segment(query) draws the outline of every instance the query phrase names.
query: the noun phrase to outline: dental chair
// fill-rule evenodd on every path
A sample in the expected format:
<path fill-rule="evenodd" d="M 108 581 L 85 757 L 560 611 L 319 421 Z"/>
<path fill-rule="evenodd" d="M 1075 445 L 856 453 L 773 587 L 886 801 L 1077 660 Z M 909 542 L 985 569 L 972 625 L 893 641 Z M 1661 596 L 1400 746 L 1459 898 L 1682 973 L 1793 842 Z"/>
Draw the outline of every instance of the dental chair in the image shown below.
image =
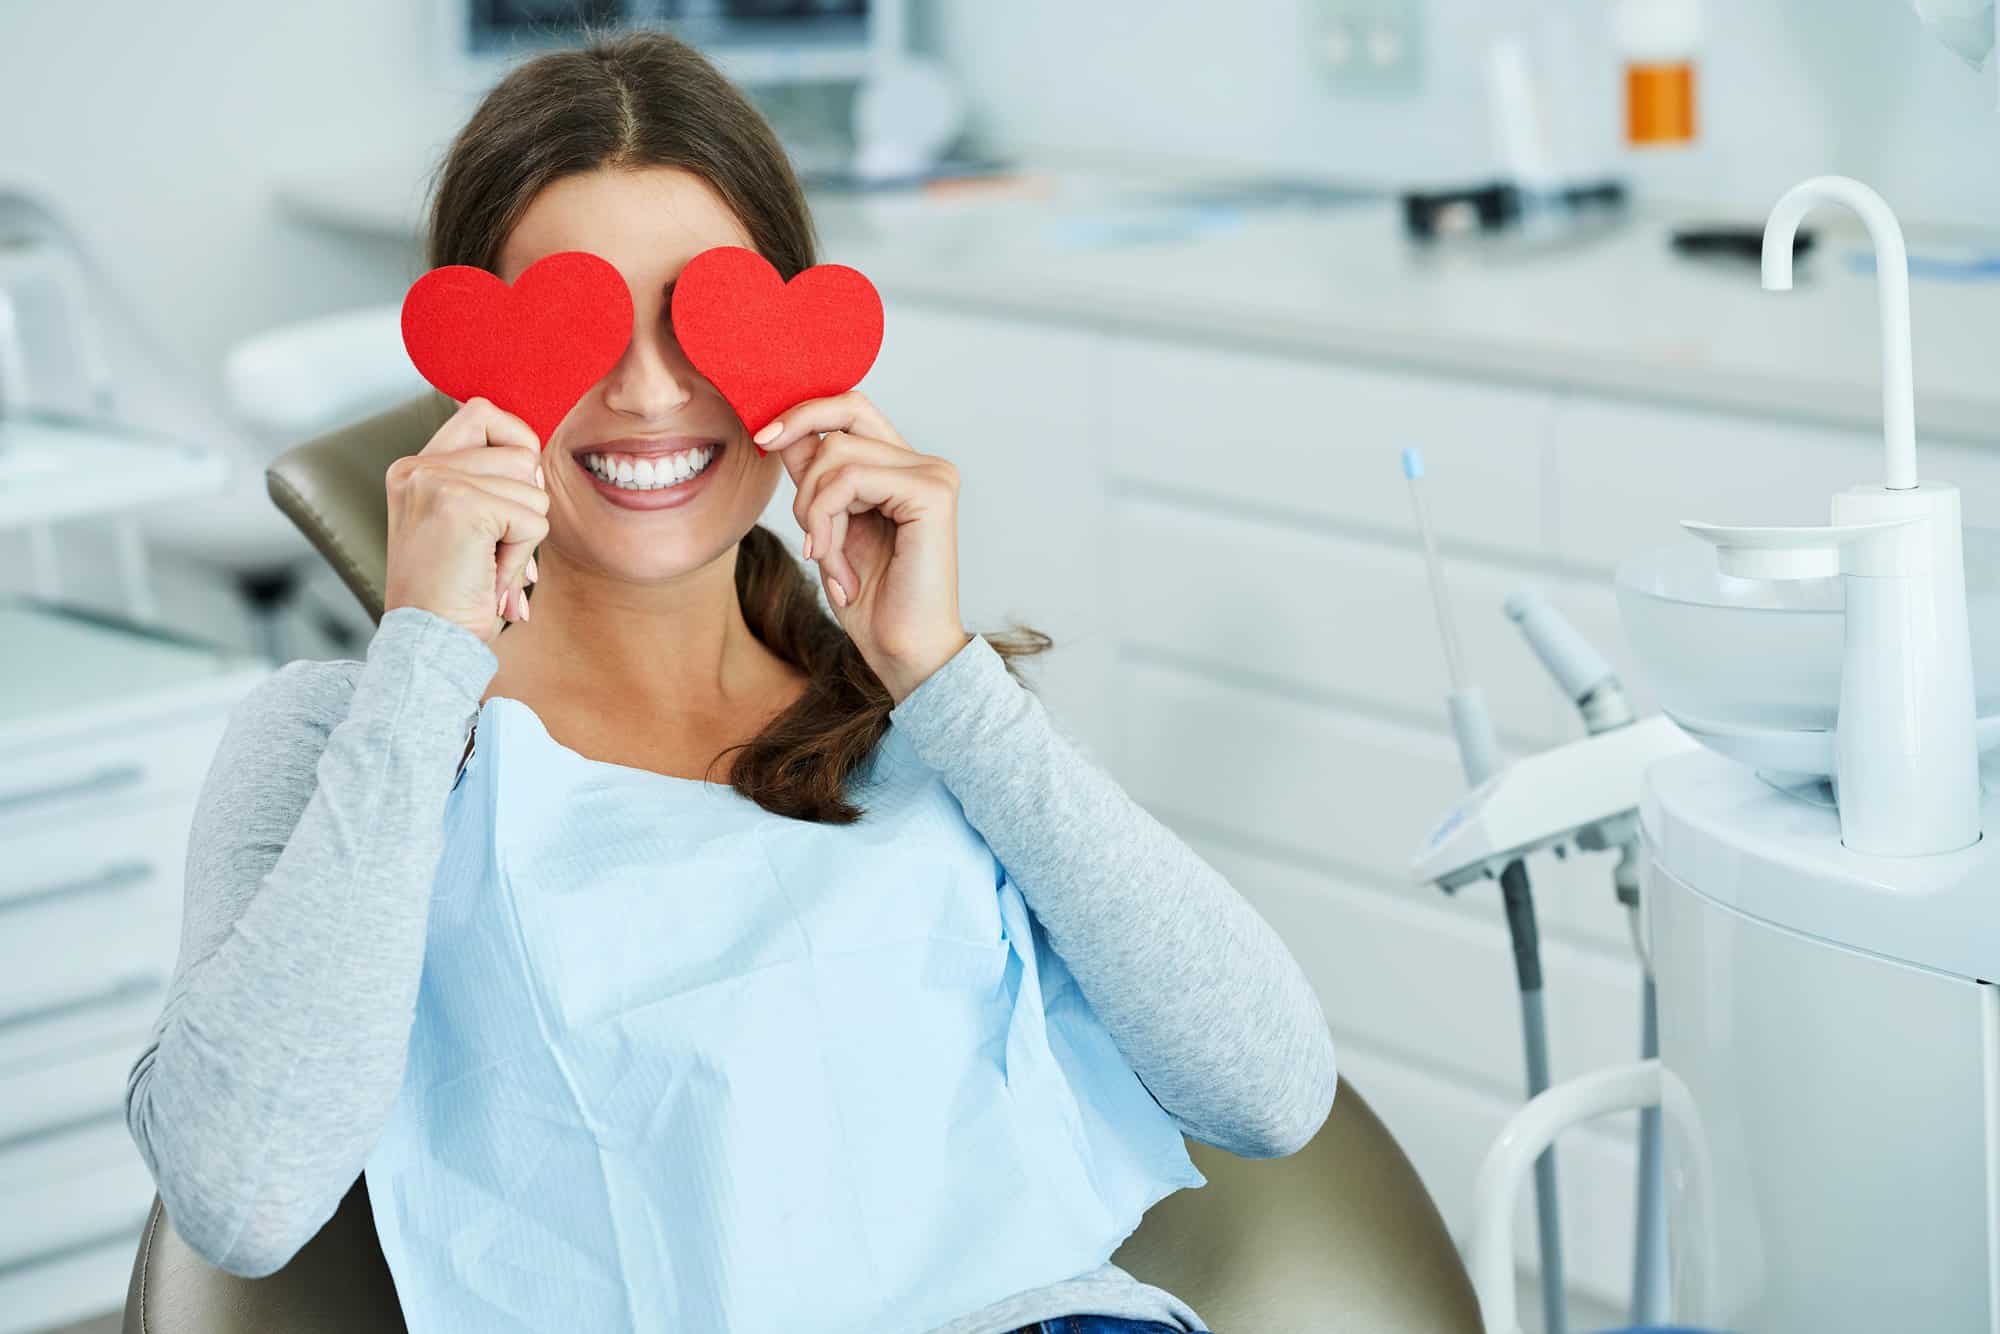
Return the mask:
<path fill-rule="evenodd" d="M 1187 1149 L 1209 1184 L 1174 1193 L 1155 1205 L 1112 1258 L 1116 1264 L 1188 1301 L 1220 1334 L 1480 1334 L 1479 1313 L 1466 1269 L 1431 1198 L 1406 1157 L 1359 1092 L 1343 1079 L 1327 1122 L 1307 1147 L 1284 1159 L 1249 1160 L 1192 1140 Z M 242 1279 L 211 1267 L 179 1239 L 156 1198 L 131 1275 L 122 1326 L 126 1334 L 377 1334 L 405 1329 L 361 1178 L 317 1236 L 282 1270 L 264 1279 Z M 382 613 L 387 531 L 385 473 L 393 458 L 419 450 L 456 407 L 442 394 L 428 393 L 291 449 L 266 470 L 269 493 L 378 621 Z"/>

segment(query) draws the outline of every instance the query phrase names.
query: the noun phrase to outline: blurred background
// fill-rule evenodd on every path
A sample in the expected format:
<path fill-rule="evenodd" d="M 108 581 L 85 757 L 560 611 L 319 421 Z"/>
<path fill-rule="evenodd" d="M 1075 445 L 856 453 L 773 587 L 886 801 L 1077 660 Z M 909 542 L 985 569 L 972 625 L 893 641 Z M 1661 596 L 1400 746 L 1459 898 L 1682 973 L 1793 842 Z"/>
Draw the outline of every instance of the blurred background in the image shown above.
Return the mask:
<path fill-rule="evenodd" d="M 1755 247 L 1771 201 L 1801 177 L 1839 171 L 1880 190 L 1910 235 L 1918 421 L 1929 472 L 1958 481 L 1975 524 L 2000 498 L 1998 81 L 1939 43 L 1904 0 L 1743 0 L 1690 19 L 1677 0 L 1010 0 L 349 0 L 326 6 L 14 0 L 0 7 L 0 1334 L 114 1323 L 153 1188 L 123 1125 L 123 1084 L 174 964 L 187 817 L 231 704 L 282 660 L 362 656 L 373 622 L 266 496 L 263 468 L 281 450 L 426 391 L 402 351 L 396 311 L 417 275 L 429 174 L 481 94 L 513 60 L 566 38 L 573 20 L 667 24 L 712 52 L 776 123 L 809 187 L 826 258 L 861 267 L 885 295 L 888 337 L 865 388 L 916 445 L 959 464 L 967 627 L 1038 626 L 1059 648 L 1030 670 L 1059 722 L 1273 921 L 1316 982 L 1350 1077 L 1384 1116 L 1462 1240 L 1479 1155 L 1522 1094 L 1521 1036 L 1506 932 L 1491 884 L 1449 895 L 1409 883 L 1409 855 L 1463 785 L 1442 707 L 1447 672 L 1399 451 L 1415 445 L 1470 677 L 1485 687 L 1504 746 L 1523 755 L 1583 730 L 1501 610 L 1508 593 L 1535 590 L 1606 652 L 1643 708 L 1608 582 L 1617 561 L 1696 514 L 1822 521 L 1827 489 L 1873 475 L 1880 437 L 1880 361 L 1867 237 L 1841 217 L 1816 215 L 1797 292 L 1759 291 Z M 1603 864 L 1537 863 L 1555 1078 L 1636 1052 L 1640 973 Z M 1634 1124 L 1613 1117 L 1563 1142 L 1567 1296 L 1582 1321 L 1621 1311 L 1631 1270 Z M 785 482 L 764 521 L 799 550 Z"/>

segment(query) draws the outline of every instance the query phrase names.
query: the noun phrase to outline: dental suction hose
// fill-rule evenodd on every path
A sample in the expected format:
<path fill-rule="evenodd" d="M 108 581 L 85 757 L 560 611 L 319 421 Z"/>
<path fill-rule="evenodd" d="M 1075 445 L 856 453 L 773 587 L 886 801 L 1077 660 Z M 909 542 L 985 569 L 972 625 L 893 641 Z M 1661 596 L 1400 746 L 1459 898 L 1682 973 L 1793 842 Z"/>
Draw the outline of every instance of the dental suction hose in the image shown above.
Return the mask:
<path fill-rule="evenodd" d="M 1575 704 L 1591 736 L 1628 725 L 1634 720 L 1630 704 L 1612 667 L 1558 610 L 1533 591 L 1522 590 L 1507 597 L 1504 609 L 1566 696 Z M 1630 1312 L 1634 1324 L 1648 1326 L 1663 1322 L 1668 1314 L 1666 1229 L 1661 1130 L 1658 1107 L 1642 1108 L 1635 1185 L 1636 1204 Z M 1635 831 L 1618 843 L 1613 876 L 1615 895 L 1624 908 L 1634 949 L 1642 968 L 1641 1058 L 1658 1056 L 1656 986 L 1640 920 L 1639 839 Z M 1524 998 L 1528 992 L 1520 928 L 1515 929 L 1517 969 L 1522 972 Z M 1528 906 L 1526 927 L 1530 941 L 1535 926 Z M 1539 961 L 1537 953 L 1535 988 L 1539 995 Z M 1507 895 L 1512 927 L 1513 895 Z M 1586 838 L 1579 837 L 1579 846 L 1592 846 Z"/>

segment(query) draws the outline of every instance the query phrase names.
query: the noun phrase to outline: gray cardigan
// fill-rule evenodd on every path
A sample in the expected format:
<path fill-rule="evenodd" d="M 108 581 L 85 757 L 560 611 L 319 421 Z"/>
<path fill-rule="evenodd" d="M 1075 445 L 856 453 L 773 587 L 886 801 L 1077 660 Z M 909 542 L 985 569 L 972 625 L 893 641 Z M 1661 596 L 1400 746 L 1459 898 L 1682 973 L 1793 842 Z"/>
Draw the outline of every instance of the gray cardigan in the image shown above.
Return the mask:
<path fill-rule="evenodd" d="M 499 660 L 474 634 L 427 611 L 404 606 L 384 615 L 362 661 L 292 661 L 237 704 L 205 779 L 190 833 L 180 957 L 160 1015 L 128 1078 L 127 1123 L 179 1234 L 214 1265 L 250 1277 L 276 1271 L 322 1227 L 361 1171 L 401 1082 L 424 952 L 429 891 L 443 849 L 442 811 L 472 724 Z M 1246 1157 L 1286 1156 L 1306 1144 L 1328 1115 L 1336 1085 L 1333 1042 L 1314 991 L 1280 938 L 1230 884 L 1069 741 L 983 638 L 977 636 L 893 709 L 890 719 L 941 777 L 1016 884 L 1129 1064 L 1186 1135 Z M 1087 1311 L 1205 1328 L 1187 1305 L 1109 1264 L 957 1319 L 935 1334 L 999 1334 L 1040 1319 Z"/>

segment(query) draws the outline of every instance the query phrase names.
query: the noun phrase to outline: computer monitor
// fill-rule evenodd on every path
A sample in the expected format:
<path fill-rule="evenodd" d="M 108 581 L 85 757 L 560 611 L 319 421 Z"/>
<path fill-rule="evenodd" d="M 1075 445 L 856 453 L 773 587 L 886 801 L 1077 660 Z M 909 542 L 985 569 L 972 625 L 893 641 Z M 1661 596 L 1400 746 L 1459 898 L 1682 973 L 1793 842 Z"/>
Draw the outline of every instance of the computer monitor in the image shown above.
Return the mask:
<path fill-rule="evenodd" d="M 745 86 L 835 81 L 862 78 L 880 56 L 901 50 L 904 0 L 435 0 L 436 39 L 448 79 L 461 90 L 485 89 L 523 57 L 577 43 L 581 27 L 662 27 L 703 50 L 734 81 Z"/>

